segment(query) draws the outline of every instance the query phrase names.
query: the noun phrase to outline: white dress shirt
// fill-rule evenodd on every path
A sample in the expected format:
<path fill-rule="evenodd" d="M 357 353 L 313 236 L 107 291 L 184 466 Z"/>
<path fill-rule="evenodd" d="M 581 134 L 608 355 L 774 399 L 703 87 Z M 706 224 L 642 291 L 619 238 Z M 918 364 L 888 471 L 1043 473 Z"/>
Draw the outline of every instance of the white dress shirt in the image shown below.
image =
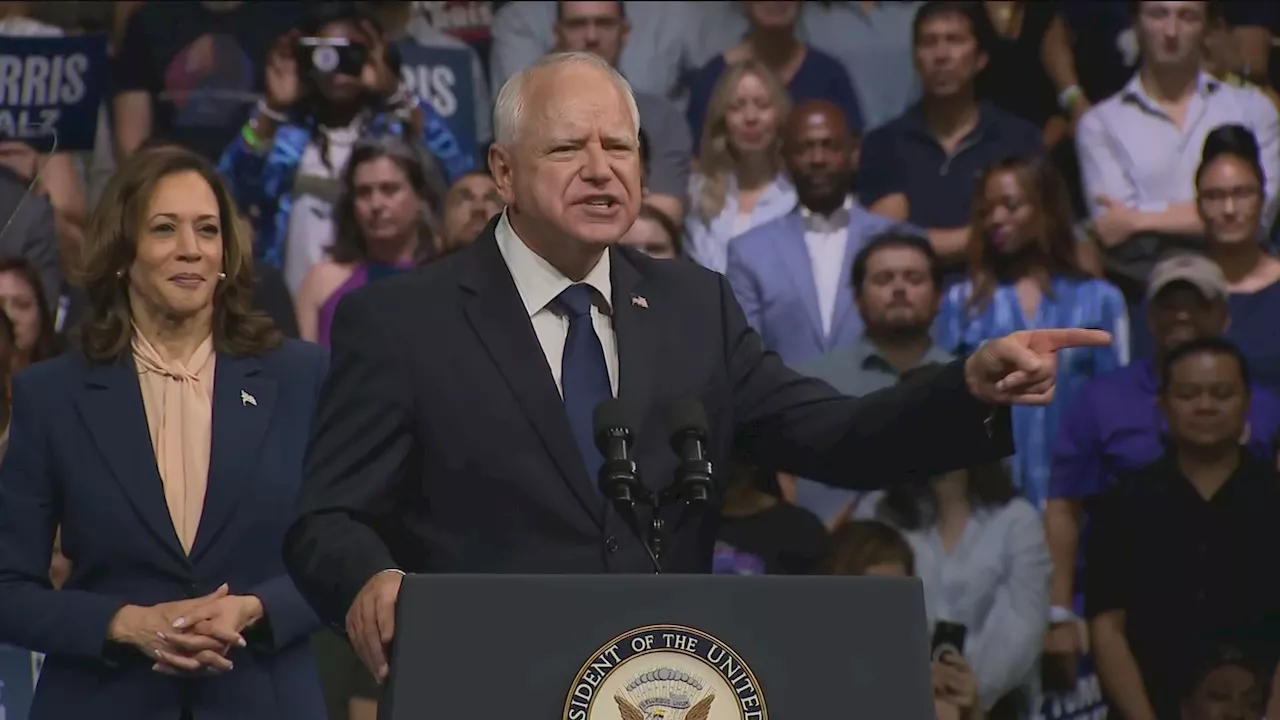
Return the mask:
<path fill-rule="evenodd" d="M 804 206 L 800 208 L 805 227 L 805 241 L 810 258 L 824 336 L 830 336 L 839 285 L 846 280 L 846 270 L 843 266 L 847 243 L 853 198 L 848 196 L 843 206 L 828 216 L 816 214 Z"/>
<path fill-rule="evenodd" d="M 526 245 L 516 234 L 504 212 L 495 230 L 499 250 L 513 278 L 557 387 L 563 396 L 562 371 L 563 353 L 569 327 L 569 318 L 559 312 L 552 303 L 560 293 L 574 283 Z M 613 394 L 617 396 L 619 371 L 616 335 L 613 328 L 610 307 L 611 297 L 610 258 L 607 251 L 582 281 L 598 291 L 597 303 L 591 309 L 592 323 L 603 349 Z"/>

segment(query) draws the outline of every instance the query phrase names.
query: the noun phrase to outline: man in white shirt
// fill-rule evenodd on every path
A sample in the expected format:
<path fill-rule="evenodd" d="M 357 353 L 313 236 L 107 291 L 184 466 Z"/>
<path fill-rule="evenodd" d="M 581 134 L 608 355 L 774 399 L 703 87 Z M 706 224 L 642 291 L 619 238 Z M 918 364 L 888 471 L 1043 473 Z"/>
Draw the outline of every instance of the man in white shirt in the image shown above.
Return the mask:
<path fill-rule="evenodd" d="M 800 365 L 828 351 L 853 345 L 863 330 L 847 281 L 854 257 L 870 238 L 895 226 L 897 222 L 869 213 L 854 200 L 852 192 L 856 139 L 851 135 L 843 111 L 833 103 L 814 100 L 794 108 L 783 130 L 783 156 L 800 202 L 793 212 L 748 231 L 730 242 L 725 273 L 750 324 L 761 336 L 767 349 L 777 352 L 789 365 Z"/>
<path fill-rule="evenodd" d="M 1132 4 L 1141 53 L 1139 71 L 1120 92 L 1095 106 L 1081 120 L 1075 135 L 1086 197 L 1090 205 L 1095 233 L 1104 248 L 1109 276 L 1132 301 L 1141 299 L 1149 272 L 1162 254 L 1171 249 L 1200 248 L 1204 228 L 1195 204 L 1195 176 L 1207 134 L 1220 125 L 1239 124 L 1251 129 L 1258 141 L 1266 176 L 1264 226 L 1270 227 L 1280 206 L 1280 117 L 1271 101 L 1255 88 L 1229 86 L 1203 71 L 1203 46 L 1208 26 L 1218 9 L 1214 3 L 1199 1 L 1150 1 Z"/>
<path fill-rule="evenodd" d="M 476 242 L 418 272 L 374 283 L 345 297 L 331 330 L 331 368 L 318 405 L 296 520 L 284 540 L 284 555 L 294 581 L 326 621 L 344 626 L 361 660 L 381 680 L 388 676 L 386 646 L 395 638 L 395 604 L 405 572 L 582 573 L 709 572 L 716 513 L 680 525 L 673 507 L 660 559 L 628 526 L 596 481 L 603 459 L 593 440 L 592 411 L 615 396 L 632 431 L 631 457 L 645 472 L 628 490 L 643 494 L 666 485 L 678 465 L 662 416 L 679 400 L 699 401 L 707 417 L 707 455 L 716 466 L 727 466 L 734 449 L 746 450 L 748 460 L 829 483 L 856 486 L 851 477 L 897 477 L 977 465 L 1012 453 L 1007 403 L 1048 403 L 1053 393 L 1057 348 L 1110 343 L 1108 333 L 1085 330 L 1030 331 L 991 341 L 966 360 L 860 401 L 838 395 L 830 386 L 794 373 L 761 347 L 723 277 L 690 263 L 654 259 L 617 244 L 638 215 L 641 195 L 637 108 L 625 80 L 593 53 L 550 54 L 508 81 L 498 96 L 490 166 L 507 209 Z M 935 438 L 926 454 L 918 451 L 919 437 Z"/>

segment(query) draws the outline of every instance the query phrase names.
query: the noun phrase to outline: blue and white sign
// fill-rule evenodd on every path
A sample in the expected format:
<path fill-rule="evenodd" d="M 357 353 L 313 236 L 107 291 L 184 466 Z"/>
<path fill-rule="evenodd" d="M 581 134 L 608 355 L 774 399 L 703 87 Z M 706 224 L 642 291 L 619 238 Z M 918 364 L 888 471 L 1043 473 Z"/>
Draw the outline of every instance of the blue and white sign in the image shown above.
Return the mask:
<path fill-rule="evenodd" d="M 468 47 L 428 47 L 409 39 L 398 44 L 402 59 L 401 78 L 418 96 L 427 100 L 446 122 L 463 151 L 474 158 L 477 154 L 477 136 L 475 110 L 475 86 L 471 53 Z"/>
<path fill-rule="evenodd" d="M 107 79 L 106 35 L 39 38 L 5 37 L 0 47 L 0 140 L 21 140 L 44 152 L 52 151 L 55 143 L 58 151 L 88 151 L 93 149 L 102 95 Z"/>

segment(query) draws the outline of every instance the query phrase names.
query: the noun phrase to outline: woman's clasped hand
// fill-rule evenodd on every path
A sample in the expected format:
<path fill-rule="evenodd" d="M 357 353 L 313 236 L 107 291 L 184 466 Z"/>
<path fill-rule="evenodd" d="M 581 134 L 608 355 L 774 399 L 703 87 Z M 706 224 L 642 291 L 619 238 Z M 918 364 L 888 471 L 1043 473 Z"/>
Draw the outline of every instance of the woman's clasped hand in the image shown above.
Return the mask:
<path fill-rule="evenodd" d="M 153 671 L 172 675 L 225 673 L 233 669 L 233 662 L 227 657 L 230 650 L 247 646 L 243 632 L 259 621 L 264 613 L 262 602 L 253 595 L 231 595 L 225 583 L 212 593 L 202 597 L 147 606 L 127 605 L 117 612 L 108 628 L 108 638 L 115 643 L 131 646 L 155 661 Z"/>

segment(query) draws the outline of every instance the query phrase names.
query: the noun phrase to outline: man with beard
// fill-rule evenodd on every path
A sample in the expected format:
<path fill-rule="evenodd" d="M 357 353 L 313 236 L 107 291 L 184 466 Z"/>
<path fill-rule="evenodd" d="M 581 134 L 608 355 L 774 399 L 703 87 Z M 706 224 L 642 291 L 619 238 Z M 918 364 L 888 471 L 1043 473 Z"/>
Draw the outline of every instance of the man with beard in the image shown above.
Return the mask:
<path fill-rule="evenodd" d="M 845 277 L 856 253 L 869 238 L 894 226 L 894 221 L 871 214 L 857 204 L 852 195 L 853 159 L 857 144 L 841 108 L 827 101 L 809 101 L 797 106 L 788 117 L 782 133 L 784 161 L 800 202 L 791 213 L 759 226 L 730 241 L 725 274 L 752 327 L 760 334 L 766 348 L 779 354 L 787 364 L 799 365 L 829 350 L 853 346 L 862 330 Z"/>
<path fill-rule="evenodd" d="M 953 357 L 932 342 L 930 331 L 940 306 L 941 270 L 931 244 L 922 236 L 899 231 L 888 231 L 872 238 L 854 259 L 851 277 L 852 294 L 865 329 L 852 346 L 833 350 L 800 367 L 801 372 L 825 381 L 846 395 L 859 396 L 896 384 L 903 374 L 922 366 L 949 362 Z M 858 498 L 857 492 L 830 487 L 800 477 L 796 482 L 795 504 L 813 512 L 832 529 L 850 516 Z"/>

